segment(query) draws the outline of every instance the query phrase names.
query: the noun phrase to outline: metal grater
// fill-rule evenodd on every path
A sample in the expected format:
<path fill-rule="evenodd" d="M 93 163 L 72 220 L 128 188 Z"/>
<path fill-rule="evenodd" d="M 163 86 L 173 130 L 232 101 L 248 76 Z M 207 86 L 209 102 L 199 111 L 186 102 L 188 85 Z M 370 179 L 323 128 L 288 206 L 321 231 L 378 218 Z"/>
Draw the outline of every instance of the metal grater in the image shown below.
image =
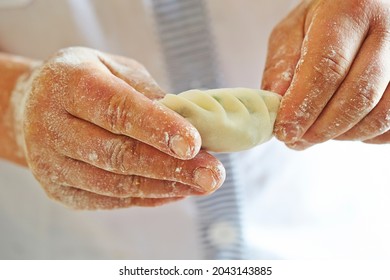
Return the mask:
<path fill-rule="evenodd" d="M 221 84 L 213 42 L 208 23 L 207 13 L 202 0 L 152 0 L 156 26 L 162 49 L 165 58 L 166 68 L 169 78 L 172 92 L 178 93 L 193 88 L 218 88 Z M 243 259 L 244 242 L 242 238 L 241 205 L 242 194 L 236 180 L 230 154 L 223 154 L 217 156 L 225 166 L 227 175 L 224 185 L 211 196 L 195 198 L 199 216 L 199 237 L 204 248 L 204 259 Z"/>

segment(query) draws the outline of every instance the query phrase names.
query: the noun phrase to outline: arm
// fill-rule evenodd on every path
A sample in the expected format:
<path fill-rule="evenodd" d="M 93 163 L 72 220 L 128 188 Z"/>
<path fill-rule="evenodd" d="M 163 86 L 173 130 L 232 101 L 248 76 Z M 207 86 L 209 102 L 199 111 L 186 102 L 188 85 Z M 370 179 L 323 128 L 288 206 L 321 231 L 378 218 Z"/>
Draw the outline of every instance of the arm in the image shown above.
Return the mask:
<path fill-rule="evenodd" d="M 0 129 L 1 133 L 0 142 L 0 157 L 18 164 L 25 166 L 27 165 L 22 147 L 18 143 L 16 135 L 15 119 L 16 115 L 15 108 L 12 104 L 12 94 L 18 80 L 31 74 L 32 69 L 37 66 L 38 62 L 31 60 L 3 53 L 0 53 L 0 71 L 1 75 L 0 82 Z"/>
<path fill-rule="evenodd" d="M 3 71 L 7 74 L 1 76 L 2 94 L 1 127 L 6 133 L 1 136 L 2 149 L 1 157 L 28 166 L 49 197 L 73 208 L 80 209 L 109 209 L 136 206 L 157 206 L 189 196 L 211 193 L 221 185 L 224 179 L 224 168 L 216 158 L 200 149 L 200 137 L 197 131 L 192 125 L 175 113 L 161 106 L 156 100 L 160 99 L 165 95 L 142 65 L 133 60 L 103 53 L 95 50 L 84 48 L 67 48 L 59 51 L 40 66 L 23 59 L 19 60 L 7 55 L 3 56 Z"/>
<path fill-rule="evenodd" d="M 275 28 L 270 38 L 268 56 L 263 79 L 263 87 L 280 93 L 284 95 L 275 125 L 275 135 L 290 147 L 297 149 L 303 149 L 331 139 L 362 141 L 372 143 L 390 143 L 390 90 L 389 86 L 390 72 L 390 2 L 386 0 L 350 0 L 344 1 L 326 0 L 303 1 L 286 19 Z"/>

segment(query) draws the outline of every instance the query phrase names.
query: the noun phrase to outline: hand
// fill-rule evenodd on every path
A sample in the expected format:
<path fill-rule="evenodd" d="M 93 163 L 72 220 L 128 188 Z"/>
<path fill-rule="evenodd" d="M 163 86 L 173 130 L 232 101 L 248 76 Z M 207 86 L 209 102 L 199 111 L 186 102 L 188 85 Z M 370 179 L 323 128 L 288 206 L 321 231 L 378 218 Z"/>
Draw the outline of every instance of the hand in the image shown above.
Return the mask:
<path fill-rule="evenodd" d="M 224 180 L 224 168 L 218 160 L 204 151 L 199 151 L 201 143 L 199 133 L 184 119 L 152 100 L 163 98 L 163 93 L 142 65 L 132 60 L 84 48 L 69 48 L 60 51 L 48 61 L 30 78 L 30 82 L 19 84 L 15 94 L 25 91 L 20 98 L 25 100 L 23 110 L 17 118 L 27 162 L 33 173 L 50 197 L 70 207 L 78 209 L 107 209 L 133 206 L 154 206 L 177 200 L 190 195 L 208 194 L 218 188 Z"/>
<path fill-rule="evenodd" d="M 295 10 L 274 29 L 269 41 L 269 51 L 263 79 L 263 88 L 284 94 L 274 129 L 275 136 L 293 149 L 303 149 L 331 139 L 364 141 L 370 143 L 390 143 L 390 4 L 388 0 L 317 0 L 302 2 Z"/>

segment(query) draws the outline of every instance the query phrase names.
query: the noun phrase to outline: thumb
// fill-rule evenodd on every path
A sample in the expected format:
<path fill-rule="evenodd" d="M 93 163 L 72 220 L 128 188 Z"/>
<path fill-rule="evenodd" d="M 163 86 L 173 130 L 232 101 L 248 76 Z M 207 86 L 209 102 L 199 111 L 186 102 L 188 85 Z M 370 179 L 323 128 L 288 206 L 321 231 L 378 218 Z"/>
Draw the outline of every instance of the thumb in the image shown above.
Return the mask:
<path fill-rule="evenodd" d="M 145 96 L 152 100 L 157 99 L 163 98 L 165 94 L 158 85 L 156 81 L 152 77 L 145 67 L 140 63 L 135 60 L 125 57 L 110 54 L 102 53 L 99 57 L 100 61 L 108 68 L 111 73 L 120 79 L 124 81 L 136 90 L 141 93 Z"/>
<path fill-rule="evenodd" d="M 268 51 L 262 82 L 262 89 L 272 91 L 282 95 L 286 92 L 292 80 L 297 63 L 300 57 L 302 43 L 304 36 L 305 17 L 308 7 L 308 3 L 305 1 L 299 5 L 284 19 L 274 28 L 270 36 L 268 44 Z"/>

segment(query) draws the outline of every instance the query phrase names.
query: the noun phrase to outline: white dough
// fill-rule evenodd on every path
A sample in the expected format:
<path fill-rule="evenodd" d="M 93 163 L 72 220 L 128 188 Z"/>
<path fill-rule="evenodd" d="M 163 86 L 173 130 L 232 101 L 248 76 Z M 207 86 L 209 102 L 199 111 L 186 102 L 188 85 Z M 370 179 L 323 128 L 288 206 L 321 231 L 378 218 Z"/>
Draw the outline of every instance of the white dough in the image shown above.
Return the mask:
<path fill-rule="evenodd" d="M 244 150 L 248 149 L 265 142 L 271 139 L 275 120 L 281 97 L 281 96 L 275 93 L 262 90 L 242 88 L 225 88 L 227 89 L 197 90 L 190 90 L 177 95 L 167 94 L 160 102 L 167 107 L 173 110 L 185 118 L 194 125 L 201 135 L 202 143 L 202 147 L 207 150 L 217 152 L 230 152 Z"/>

